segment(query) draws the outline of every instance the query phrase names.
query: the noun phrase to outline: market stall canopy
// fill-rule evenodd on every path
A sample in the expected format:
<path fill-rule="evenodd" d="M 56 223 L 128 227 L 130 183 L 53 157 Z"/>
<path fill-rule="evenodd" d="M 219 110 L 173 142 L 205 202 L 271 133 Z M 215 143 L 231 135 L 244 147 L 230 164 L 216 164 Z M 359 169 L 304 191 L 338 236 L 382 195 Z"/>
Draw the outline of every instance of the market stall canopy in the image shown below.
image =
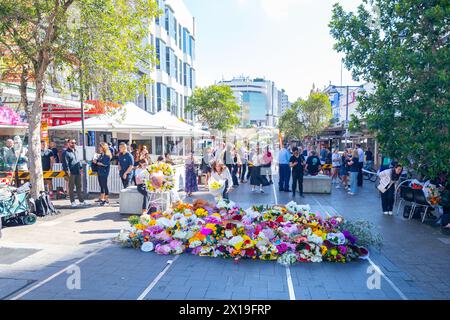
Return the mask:
<path fill-rule="evenodd" d="M 120 108 L 113 114 L 106 114 L 90 118 L 85 120 L 85 130 L 92 131 L 118 132 L 135 133 L 133 132 L 141 133 L 148 130 L 149 131 L 161 132 L 164 128 L 162 122 L 158 122 L 152 115 L 135 105 L 134 103 L 128 102 Z M 48 128 L 51 130 L 81 130 L 82 126 L 81 120 L 70 124 Z"/>
<path fill-rule="evenodd" d="M 159 136 L 162 132 L 167 135 L 180 136 L 192 136 L 201 137 L 210 136 L 210 132 L 195 127 L 184 122 L 178 118 L 167 111 L 161 111 L 151 116 L 154 122 L 154 123 L 163 124 L 164 127 L 162 131 L 159 131 Z M 144 130 L 143 135 L 153 136 L 155 132 Z"/>

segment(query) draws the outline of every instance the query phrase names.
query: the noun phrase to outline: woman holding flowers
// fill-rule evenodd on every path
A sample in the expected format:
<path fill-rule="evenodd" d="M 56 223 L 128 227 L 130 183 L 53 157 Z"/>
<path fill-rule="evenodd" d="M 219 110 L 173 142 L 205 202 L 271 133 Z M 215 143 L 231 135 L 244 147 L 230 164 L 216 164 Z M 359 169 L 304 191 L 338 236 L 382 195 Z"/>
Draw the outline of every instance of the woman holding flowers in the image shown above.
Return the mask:
<path fill-rule="evenodd" d="M 190 155 L 186 161 L 185 166 L 185 190 L 187 194 L 188 197 L 191 197 L 193 192 L 197 192 L 198 190 L 197 180 L 197 176 L 195 168 L 194 155 L 191 151 Z"/>
<path fill-rule="evenodd" d="M 233 182 L 230 171 L 229 170 L 223 163 L 224 162 L 216 161 L 212 163 L 212 168 L 211 179 L 225 185 L 222 197 L 225 199 L 229 199 L 229 194 L 233 189 Z"/>
<path fill-rule="evenodd" d="M 399 179 L 402 173 L 403 169 L 401 165 L 397 164 L 394 168 L 382 171 L 379 175 L 380 183 L 377 187 L 381 193 L 382 208 L 384 215 L 392 215 L 392 212 L 394 204 L 395 185 Z"/>

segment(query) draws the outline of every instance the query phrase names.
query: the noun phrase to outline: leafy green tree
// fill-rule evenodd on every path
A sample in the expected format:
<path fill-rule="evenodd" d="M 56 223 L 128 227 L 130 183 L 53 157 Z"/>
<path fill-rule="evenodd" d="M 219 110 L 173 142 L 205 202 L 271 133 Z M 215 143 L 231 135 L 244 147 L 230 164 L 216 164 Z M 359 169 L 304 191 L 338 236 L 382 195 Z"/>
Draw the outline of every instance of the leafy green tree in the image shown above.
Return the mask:
<path fill-rule="evenodd" d="M 139 72 L 139 66 L 146 68 L 153 62 L 153 52 L 145 39 L 149 37 L 148 26 L 158 12 L 156 0 L 60 0 L 56 1 L 42 0 L 0 0 L 0 49 L 9 61 L 8 65 L 19 71 L 21 79 L 21 95 L 26 96 L 26 83 L 32 79 L 36 92 L 36 97 L 31 107 L 27 109 L 29 125 L 29 141 L 30 175 L 32 186 L 32 196 L 36 197 L 44 189 L 40 156 L 40 130 L 43 100 L 49 68 L 60 70 L 67 68 L 72 75 L 72 80 L 101 98 L 122 101 L 135 96 L 137 92 L 144 90 L 149 78 L 136 76 Z"/>
<path fill-rule="evenodd" d="M 299 120 L 298 116 L 299 112 L 299 103 L 294 103 L 284 112 L 280 118 L 278 123 L 278 127 L 283 136 L 285 140 L 302 140 L 306 136 L 304 124 Z"/>
<path fill-rule="evenodd" d="M 330 101 L 328 95 L 324 93 L 311 91 L 309 97 L 305 100 L 300 99 L 295 103 L 299 103 L 299 119 L 303 124 L 305 128 L 305 134 L 308 136 L 316 136 L 326 128 L 329 124 L 332 117 L 332 109 Z"/>
<path fill-rule="evenodd" d="M 330 102 L 328 97 L 326 94 L 312 90 L 309 96 L 306 100 L 300 98 L 280 117 L 279 124 L 279 128 L 286 138 L 302 140 L 305 136 L 315 136 L 328 126 L 332 117 L 332 111 Z"/>
<path fill-rule="evenodd" d="M 208 124 L 209 128 L 218 130 L 222 132 L 226 132 L 236 126 L 240 123 L 239 112 L 240 114 L 240 107 L 237 103 L 232 90 L 229 86 L 221 85 L 213 85 L 203 88 L 196 88 L 190 98 L 187 106 L 186 107 L 186 112 L 192 112 L 197 115 L 201 120 Z"/>
<path fill-rule="evenodd" d="M 330 24 L 331 34 L 336 41 L 335 49 L 345 54 L 344 62 L 356 81 L 361 79 L 374 84 L 376 90 L 372 93 L 367 93 L 359 99 L 359 111 L 366 122 L 368 129 L 374 133 L 380 144 L 381 151 L 391 157 L 427 176 L 434 177 L 440 172 L 448 171 L 450 164 L 450 135 L 449 131 L 450 117 L 449 90 L 450 86 L 448 68 L 450 64 L 449 43 L 449 8 L 448 1 L 436 0 L 364 0 L 355 13 L 344 11 L 341 5 L 335 4 Z"/>

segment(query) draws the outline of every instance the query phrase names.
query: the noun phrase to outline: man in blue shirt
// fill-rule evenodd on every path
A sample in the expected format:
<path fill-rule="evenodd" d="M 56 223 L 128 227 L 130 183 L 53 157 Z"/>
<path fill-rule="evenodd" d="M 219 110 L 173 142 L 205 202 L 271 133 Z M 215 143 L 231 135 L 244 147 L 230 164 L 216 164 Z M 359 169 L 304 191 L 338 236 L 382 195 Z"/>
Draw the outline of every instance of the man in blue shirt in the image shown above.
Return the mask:
<path fill-rule="evenodd" d="M 281 191 L 290 192 L 289 188 L 289 184 L 291 172 L 289 165 L 289 162 L 291 157 L 291 153 L 287 149 L 285 145 L 280 151 L 279 154 L 279 187 L 279 191 Z"/>
<path fill-rule="evenodd" d="M 131 173 L 133 168 L 134 162 L 134 160 L 131 154 L 127 150 L 127 145 L 123 142 L 121 142 L 119 146 L 119 154 L 118 158 L 119 164 L 119 172 L 122 183 L 124 188 L 126 189 L 129 185 L 131 181 Z"/>

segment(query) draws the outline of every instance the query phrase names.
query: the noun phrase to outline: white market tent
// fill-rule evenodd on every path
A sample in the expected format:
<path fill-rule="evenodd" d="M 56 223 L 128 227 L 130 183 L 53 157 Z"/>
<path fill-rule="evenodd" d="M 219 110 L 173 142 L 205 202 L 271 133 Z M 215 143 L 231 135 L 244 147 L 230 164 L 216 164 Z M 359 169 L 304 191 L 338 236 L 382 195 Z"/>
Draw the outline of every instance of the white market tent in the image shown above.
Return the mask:
<path fill-rule="evenodd" d="M 210 132 L 202 130 L 183 122 L 169 112 L 163 111 L 153 115 L 138 107 L 134 103 L 128 102 L 115 115 L 101 115 L 96 117 L 92 117 L 84 121 L 85 130 L 90 131 L 115 132 L 120 133 L 129 133 L 129 141 L 132 141 L 132 134 L 138 134 L 151 137 L 156 136 L 171 136 L 196 137 L 209 136 Z M 65 130 L 69 131 L 74 130 L 78 131 L 82 129 L 82 123 L 79 121 L 70 124 L 48 128 L 51 130 Z"/>
<path fill-rule="evenodd" d="M 188 136 L 193 137 L 191 136 L 199 137 L 210 136 L 210 132 L 197 128 L 184 122 L 178 118 L 167 111 L 162 111 L 150 116 L 154 119 L 155 123 L 163 124 L 164 128 L 163 133 L 168 134 L 179 136 Z M 146 133 L 143 134 L 146 135 Z"/>

